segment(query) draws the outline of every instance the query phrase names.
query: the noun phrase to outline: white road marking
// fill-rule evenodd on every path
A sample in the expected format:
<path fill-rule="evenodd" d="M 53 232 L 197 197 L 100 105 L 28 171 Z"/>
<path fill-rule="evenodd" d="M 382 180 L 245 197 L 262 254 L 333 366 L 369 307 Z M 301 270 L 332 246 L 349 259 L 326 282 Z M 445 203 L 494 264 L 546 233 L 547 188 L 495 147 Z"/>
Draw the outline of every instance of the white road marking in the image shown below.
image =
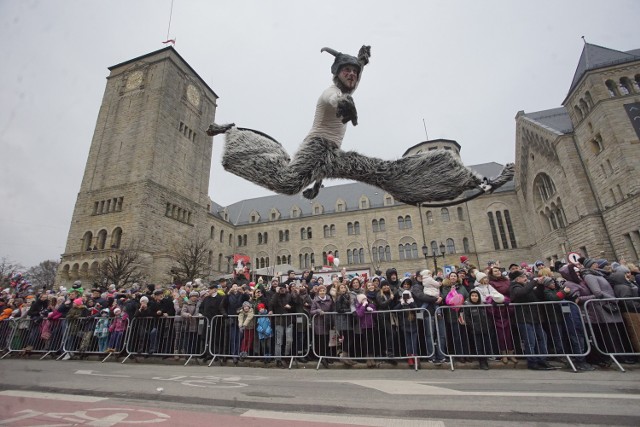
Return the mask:
<path fill-rule="evenodd" d="M 0 395 L 5 396 L 31 398 L 77 402 L 93 403 L 106 400 L 109 398 L 78 395 L 63 394 L 57 393 L 50 393 L 29 391 L 17 390 L 6 390 L 0 392 Z"/>
<path fill-rule="evenodd" d="M 293 413 L 253 410 L 249 410 L 240 415 L 243 417 L 249 417 L 293 421 L 320 422 L 326 423 L 356 425 L 362 426 L 391 427 L 445 427 L 444 421 L 428 420 L 402 420 L 387 418 L 377 418 L 362 416 L 332 415 L 301 413 Z"/>
<path fill-rule="evenodd" d="M 348 381 L 341 381 L 380 391 L 392 395 L 427 395 L 450 396 L 470 396 L 493 397 L 536 397 L 559 398 L 575 398 L 577 399 L 590 398 L 640 400 L 640 394 L 612 393 L 583 393 L 561 392 L 530 392 L 508 391 L 462 391 L 441 387 L 432 386 L 410 381 L 388 380 L 350 380 Z"/>
<path fill-rule="evenodd" d="M 77 370 L 74 374 L 89 375 L 95 376 L 110 377 L 130 378 L 130 376 L 128 375 L 107 374 L 103 374 L 97 371 L 89 370 Z"/>

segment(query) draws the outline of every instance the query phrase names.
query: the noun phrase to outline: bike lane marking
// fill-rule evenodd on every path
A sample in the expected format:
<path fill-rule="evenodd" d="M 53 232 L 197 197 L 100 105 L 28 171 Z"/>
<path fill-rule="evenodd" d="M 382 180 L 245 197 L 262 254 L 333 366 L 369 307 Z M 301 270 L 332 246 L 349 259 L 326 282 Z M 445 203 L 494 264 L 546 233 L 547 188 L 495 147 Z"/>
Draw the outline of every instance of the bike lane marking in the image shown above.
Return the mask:
<path fill-rule="evenodd" d="M 93 403 L 107 400 L 107 398 L 79 395 L 75 395 L 56 393 L 49 393 L 20 390 L 5 390 L 0 392 L 0 396 L 6 396 L 22 398 L 38 398 L 43 399 L 76 402 Z"/>

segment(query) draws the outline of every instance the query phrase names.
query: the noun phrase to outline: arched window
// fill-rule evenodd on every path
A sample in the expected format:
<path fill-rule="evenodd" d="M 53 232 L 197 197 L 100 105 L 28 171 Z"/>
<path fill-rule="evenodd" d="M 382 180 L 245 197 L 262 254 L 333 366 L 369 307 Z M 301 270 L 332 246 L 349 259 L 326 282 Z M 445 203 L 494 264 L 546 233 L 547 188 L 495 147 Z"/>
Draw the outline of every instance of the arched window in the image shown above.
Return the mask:
<path fill-rule="evenodd" d="M 457 214 L 459 222 L 460 221 L 464 221 L 464 211 L 462 207 L 458 207 L 457 210 Z"/>
<path fill-rule="evenodd" d="M 233 234 L 230 233 L 229 236 L 228 241 L 228 245 L 231 246 L 232 246 L 233 242 Z"/>
<path fill-rule="evenodd" d="M 307 240 L 308 237 L 307 230 L 306 228 L 301 228 L 300 232 L 300 236 L 301 240 Z"/>
<path fill-rule="evenodd" d="M 331 226 L 330 224 L 330 235 L 333 237 L 337 236 L 336 235 L 336 227 L 333 223 Z"/>
<path fill-rule="evenodd" d="M 289 230 L 285 230 L 285 241 L 289 241 Z"/>
<path fill-rule="evenodd" d="M 239 235 L 236 237 L 238 238 L 238 242 L 237 244 L 238 246 L 242 246 L 242 237 L 243 236 Z"/>
<path fill-rule="evenodd" d="M 453 239 L 450 238 L 446 240 L 447 253 L 450 254 L 454 254 L 456 253 L 455 248 L 455 244 Z"/>
<path fill-rule="evenodd" d="M 584 99 L 580 99 L 579 103 L 582 110 L 585 114 L 585 115 L 588 113 L 589 109 L 589 107 Z"/>
<path fill-rule="evenodd" d="M 374 246 L 373 248 L 372 246 L 372 259 L 374 263 L 377 263 L 379 260 L 378 249 L 379 248 Z"/>
<path fill-rule="evenodd" d="M 224 237 L 224 230 L 222 230 L 220 231 L 220 235 L 219 242 L 222 243 L 223 243 Z"/>
<path fill-rule="evenodd" d="M 264 232 L 263 235 L 263 243 L 266 244 L 268 243 L 268 232 Z"/>
<path fill-rule="evenodd" d="M 279 234 L 278 232 L 279 238 L 279 242 L 283 242 L 284 240 L 284 232 L 283 230 L 279 230 Z"/>
<path fill-rule="evenodd" d="M 100 230 L 97 237 L 98 237 L 97 247 L 101 250 L 105 249 L 107 237 L 107 231 L 103 229 L 101 230 Z"/>
<path fill-rule="evenodd" d="M 372 231 L 374 232 L 378 232 L 379 230 L 378 221 L 377 219 L 373 219 L 372 222 Z"/>
<path fill-rule="evenodd" d="M 439 254 L 439 248 L 437 243 L 434 239 L 434 241 L 431 241 L 430 246 L 431 246 L 432 254 Z"/>
<path fill-rule="evenodd" d="M 404 229 L 404 218 L 401 216 L 400 215 L 397 219 L 398 223 L 398 229 L 400 230 Z"/>
<path fill-rule="evenodd" d="M 354 228 L 354 233 L 355 235 L 359 235 L 360 233 L 360 225 L 358 221 L 355 221 L 353 226 Z"/>
<path fill-rule="evenodd" d="M 611 80 L 607 80 L 605 83 L 606 86 L 608 90 L 610 97 L 614 97 L 618 96 L 618 92 L 617 85 Z"/>
<path fill-rule="evenodd" d="M 262 244 L 263 242 L 262 233 L 258 233 L 258 244 Z"/>
<path fill-rule="evenodd" d="M 243 246 L 247 246 L 247 236 L 245 233 L 243 236 Z"/>
<path fill-rule="evenodd" d="M 353 255 L 351 250 L 349 248 L 347 251 L 347 264 L 353 264 Z"/>
<path fill-rule="evenodd" d="M 404 219 L 404 223 L 405 229 L 411 229 L 412 227 L 412 220 L 410 215 L 406 215 Z"/>
<path fill-rule="evenodd" d="M 402 261 L 405 259 L 404 245 L 403 244 L 399 244 L 398 248 L 399 252 L 399 260 Z"/>
<path fill-rule="evenodd" d="M 323 234 L 325 238 L 331 237 L 330 236 L 330 230 L 328 225 L 324 225 L 323 228 Z"/>
<path fill-rule="evenodd" d="M 392 261 L 391 254 L 390 246 L 388 245 L 384 247 L 385 253 L 385 257 L 386 261 Z"/>
<path fill-rule="evenodd" d="M 583 119 L 584 117 L 583 113 L 579 106 L 575 105 L 577 106 L 574 106 L 574 111 L 576 115 L 579 119 Z"/>
<path fill-rule="evenodd" d="M 350 235 L 354 234 L 354 230 L 353 223 L 349 222 L 348 221 L 347 226 L 348 235 Z"/>
<path fill-rule="evenodd" d="M 208 258 L 207 265 L 210 266 L 212 265 L 213 261 L 213 253 L 210 249 L 208 252 Z"/>
<path fill-rule="evenodd" d="M 217 270 L 220 271 L 222 271 L 221 266 L 222 268 L 222 261 L 223 255 L 220 253 L 218 256 L 218 266 Z"/>
<path fill-rule="evenodd" d="M 442 221 L 445 222 L 449 222 L 450 220 L 449 212 L 447 208 L 443 208 L 441 209 L 441 213 Z"/>
<path fill-rule="evenodd" d="M 620 80 L 620 90 L 622 94 L 622 95 L 626 95 L 631 94 L 633 90 L 631 81 L 626 77 L 622 77 Z"/>
<path fill-rule="evenodd" d="M 214 239 L 215 235 L 214 236 L 215 231 L 215 227 L 213 226 L 211 226 L 210 229 L 210 239 Z"/>
<path fill-rule="evenodd" d="M 110 247 L 116 249 L 120 248 L 121 244 L 122 232 L 122 228 L 118 227 L 116 227 L 113 231 L 111 237 L 111 242 Z"/>
<path fill-rule="evenodd" d="M 426 216 L 427 224 L 433 224 L 433 215 L 431 211 L 430 210 L 426 212 Z"/>
<path fill-rule="evenodd" d="M 312 239 L 312 229 L 313 228 L 309 227 L 307 229 L 307 237 L 308 239 Z"/>
<path fill-rule="evenodd" d="M 385 220 L 383 219 L 381 219 L 378 221 L 379 225 L 379 230 L 380 232 L 384 232 L 386 227 Z"/>
<path fill-rule="evenodd" d="M 364 264 L 365 263 L 364 250 L 365 249 L 361 248 L 360 247 L 359 252 L 360 263 Z"/>
<path fill-rule="evenodd" d="M 84 234 L 82 241 L 82 245 L 81 249 L 82 251 L 86 251 L 91 250 L 92 246 L 93 235 L 92 232 L 88 231 Z"/>
<path fill-rule="evenodd" d="M 413 259 L 418 259 L 418 250 L 417 243 L 413 243 L 411 246 L 412 256 Z"/>
<path fill-rule="evenodd" d="M 555 185 L 552 180 L 547 174 L 543 173 L 539 173 L 534 180 L 534 186 L 537 190 L 538 194 L 543 202 L 549 199 L 556 191 Z"/>
<path fill-rule="evenodd" d="M 585 94 L 585 99 L 590 110 L 591 109 L 595 106 L 594 105 L 593 100 L 591 95 L 589 91 L 586 91 Z"/>
<path fill-rule="evenodd" d="M 463 238 L 463 249 L 464 253 L 470 253 L 471 251 L 470 252 L 469 241 L 467 237 Z"/>

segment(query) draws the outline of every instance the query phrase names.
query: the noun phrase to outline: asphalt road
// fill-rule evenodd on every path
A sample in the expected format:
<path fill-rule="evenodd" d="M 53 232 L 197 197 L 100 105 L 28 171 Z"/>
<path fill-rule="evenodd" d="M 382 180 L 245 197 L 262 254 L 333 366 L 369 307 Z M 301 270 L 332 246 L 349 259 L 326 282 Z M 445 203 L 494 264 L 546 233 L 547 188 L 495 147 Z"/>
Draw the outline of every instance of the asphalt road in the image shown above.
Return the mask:
<path fill-rule="evenodd" d="M 0 425 L 93 425 L 164 424 L 173 426 L 186 425 L 219 425 L 266 426 L 375 425 L 405 427 L 423 425 L 449 426 L 502 425 L 640 425 L 640 369 L 629 369 L 624 373 L 614 370 L 577 373 L 562 370 L 550 371 L 531 371 L 524 369 L 494 369 L 487 371 L 472 369 L 434 369 L 415 371 L 407 369 L 289 369 L 268 369 L 226 366 L 169 365 L 156 362 L 119 364 L 114 362 L 0 359 Z M 112 408 L 110 414 L 99 412 L 102 408 Z M 58 412 L 50 412 L 52 400 Z"/>

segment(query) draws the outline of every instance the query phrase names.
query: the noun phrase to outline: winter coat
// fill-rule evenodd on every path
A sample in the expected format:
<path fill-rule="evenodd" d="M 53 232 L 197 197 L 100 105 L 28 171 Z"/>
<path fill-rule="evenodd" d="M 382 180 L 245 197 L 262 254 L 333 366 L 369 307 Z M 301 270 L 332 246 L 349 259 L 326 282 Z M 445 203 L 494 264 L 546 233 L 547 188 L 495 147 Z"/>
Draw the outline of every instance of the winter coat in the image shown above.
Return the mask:
<path fill-rule="evenodd" d="M 224 298 L 224 294 L 220 295 L 217 291 L 214 295 L 209 295 L 202 299 L 199 310 L 201 314 L 210 320 L 215 316 L 222 314 L 222 302 Z"/>
<path fill-rule="evenodd" d="M 254 324 L 255 322 L 254 317 L 254 313 L 251 309 L 248 313 L 243 310 L 239 313 L 238 318 L 238 326 L 241 328 L 250 329 L 254 329 Z"/>
<path fill-rule="evenodd" d="M 241 292 L 233 293 L 228 293 L 223 300 L 222 305 L 223 314 L 230 315 L 236 315 L 240 312 L 242 305 L 244 301 L 249 299 L 247 295 Z"/>
<path fill-rule="evenodd" d="M 467 327 L 475 335 L 490 336 L 494 331 L 494 325 L 491 316 L 488 315 L 488 306 L 479 304 L 475 304 L 470 301 L 465 301 L 464 306 L 461 311 L 461 313 Z"/>
<path fill-rule="evenodd" d="M 511 302 L 516 303 L 534 303 L 539 302 L 544 300 L 544 286 L 533 280 L 529 280 L 526 284 L 522 284 L 512 281 L 510 287 Z M 517 323 L 538 324 L 541 322 L 540 309 L 536 304 L 520 306 L 514 307 L 516 320 Z"/>
<path fill-rule="evenodd" d="M 583 278 L 587 286 L 596 299 L 611 298 L 615 298 L 615 294 L 613 289 L 607 280 L 599 271 L 588 269 L 583 269 L 581 272 Z M 622 317 L 620 312 L 616 313 L 608 313 L 603 307 L 603 302 L 598 301 L 594 301 L 588 305 L 587 313 L 590 319 L 595 320 L 595 323 L 617 323 L 622 322 Z"/>
<path fill-rule="evenodd" d="M 374 324 L 374 316 L 373 312 L 375 312 L 376 308 L 374 304 L 368 303 L 366 299 L 361 303 L 360 301 L 356 301 L 356 309 L 355 313 L 359 319 L 360 329 L 369 329 L 373 328 Z M 367 309 L 370 307 L 372 309 Z"/>
<path fill-rule="evenodd" d="M 314 333 L 318 335 L 327 335 L 331 327 L 331 321 L 334 315 L 330 314 L 321 314 L 321 312 L 326 313 L 330 313 L 334 311 L 334 303 L 332 299 L 329 295 L 326 295 L 324 300 L 317 296 L 313 299 L 310 312 L 313 317 Z"/>
<path fill-rule="evenodd" d="M 199 316 L 199 309 L 200 301 L 194 302 L 190 301 L 183 304 L 180 316 L 183 320 L 184 328 L 185 332 L 192 333 L 197 332 L 199 325 L 200 321 Z"/>
<path fill-rule="evenodd" d="M 125 312 L 120 316 L 116 316 L 112 321 L 109 327 L 109 332 L 113 333 L 114 332 L 125 332 L 127 328 L 128 324 L 128 316 Z"/>
<path fill-rule="evenodd" d="M 287 293 L 282 294 L 278 292 L 273 297 L 271 301 L 271 311 L 275 314 L 280 316 L 275 316 L 274 321 L 275 325 L 283 326 L 290 325 L 293 320 L 293 316 L 286 316 L 286 314 L 293 312 L 293 304 L 291 294 Z M 288 305 L 290 308 L 285 307 Z"/>
<path fill-rule="evenodd" d="M 261 340 L 271 338 L 273 334 L 270 318 L 267 316 L 265 311 L 264 316 L 261 314 L 257 321 L 257 325 L 256 330 L 258 334 L 258 338 Z"/>
<path fill-rule="evenodd" d="M 432 277 L 423 278 L 422 283 L 415 283 L 410 289 L 416 304 L 422 308 L 426 308 L 433 316 L 438 306 L 436 302 L 440 294 L 440 288 L 441 284 Z M 429 294 L 424 291 L 428 288 L 432 290 Z"/>
<path fill-rule="evenodd" d="M 95 325 L 94 332 L 94 336 L 98 338 L 105 338 L 109 336 L 109 323 L 110 319 L 107 317 L 102 317 L 97 320 L 97 321 Z"/>
<path fill-rule="evenodd" d="M 636 284 L 626 280 L 625 273 L 624 271 L 614 271 L 609 277 L 609 282 L 613 285 L 614 293 L 617 298 L 637 298 L 639 295 L 639 290 Z M 622 312 L 640 313 L 640 300 L 627 300 L 618 302 Z"/>
<path fill-rule="evenodd" d="M 465 302 L 468 298 L 468 293 L 465 287 L 457 283 L 456 283 L 451 286 L 440 286 L 440 295 L 445 306 L 446 303 L 446 298 L 449 293 L 454 289 L 463 296 Z M 444 310 L 444 317 L 446 321 L 450 322 L 458 322 L 458 312 L 454 309 L 448 309 L 450 308 Z"/>
<path fill-rule="evenodd" d="M 336 329 L 339 331 L 353 330 L 353 317 L 351 313 L 351 294 L 347 292 L 336 297 L 335 306 L 335 310 L 338 314 L 336 316 Z"/>
<path fill-rule="evenodd" d="M 396 269 L 394 268 L 390 268 L 386 270 L 386 277 L 391 289 L 394 294 L 398 292 L 400 288 L 400 284 L 401 282 Z M 394 273 L 396 275 L 396 279 L 395 281 L 391 280 L 391 278 Z"/>
<path fill-rule="evenodd" d="M 474 290 L 478 291 L 481 297 L 481 303 L 483 304 L 487 303 L 487 297 L 490 297 L 492 301 L 499 303 L 503 303 L 505 298 L 504 295 L 499 292 L 490 284 L 484 285 L 478 282 L 476 282 Z"/>

